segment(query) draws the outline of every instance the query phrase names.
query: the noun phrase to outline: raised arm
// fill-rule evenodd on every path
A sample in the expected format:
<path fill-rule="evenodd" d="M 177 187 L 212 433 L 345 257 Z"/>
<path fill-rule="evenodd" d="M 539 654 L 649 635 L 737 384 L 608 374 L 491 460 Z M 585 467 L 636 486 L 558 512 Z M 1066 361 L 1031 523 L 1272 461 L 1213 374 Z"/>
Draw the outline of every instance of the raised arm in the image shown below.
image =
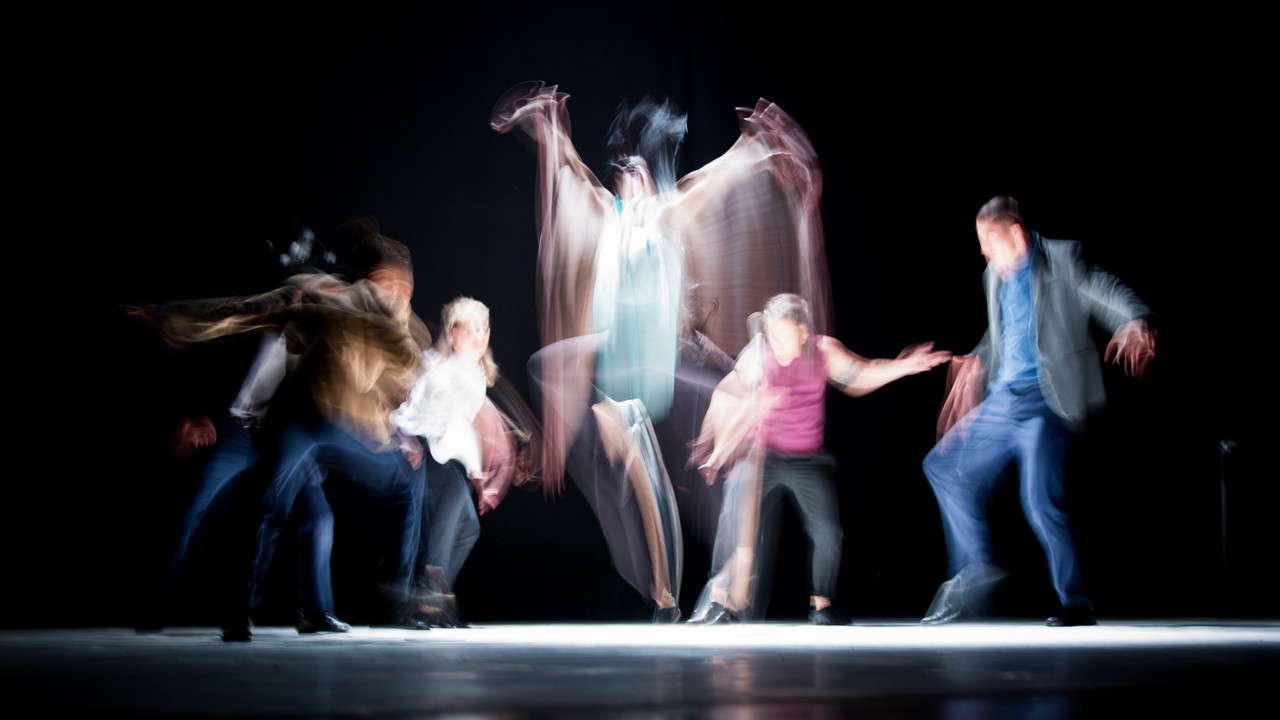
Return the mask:
<path fill-rule="evenodd" d="M 840 391 L 851 396 L 865 395 L 903 377 L 927 371 L 950 360 L 951 352 L 934 350 L 934 344 L 930 342 L 905 347 L 894 359 L 868 359 L 848 349 L 839 341 L 830 337 L 823 337 L 823 349 L 826 357 L 829 382 Z"/>
<path fill-rule="evenodd" d="M 830 321 L 829 284 L 819 203 L 823 178 L 814 148 L 798 123 L 776 105 L 761 98 L 754 108 L 738 108 L 740 135 L 732 147 L 717 159 L 681 178 L 672 202 L 665 209 L 665 222 L 677 230 L 685 245 L 688 272 L 698 285 L 700 294 L 717 307 L 720 317 L 738 318 L 758 309 L 767 298 L 783 289 L 795 289 L 809 301 L 814 332 L 825 333 Z M 713 341 L 722 347 L 742 347 L 749 339 L 737 323 L 720 323 L 707 330 Z"/>
<path fill-rule="evenodd" d="M 570 96 L 540 82 L 527 82 L 515 86 L 501 97 L 491 113 L 490 128 L 502 134 L 518 128 L 535 147 L 537 157 L 535 215 L 539 245 L 538 275 L 540 328 L 544 345 L 589 332 L 590 300 L 596 246 L 604 230 L 605 221 L 614 210 L 612 195 L 582 160 L 572 141 L 569 118 L 565 104 Z"/>

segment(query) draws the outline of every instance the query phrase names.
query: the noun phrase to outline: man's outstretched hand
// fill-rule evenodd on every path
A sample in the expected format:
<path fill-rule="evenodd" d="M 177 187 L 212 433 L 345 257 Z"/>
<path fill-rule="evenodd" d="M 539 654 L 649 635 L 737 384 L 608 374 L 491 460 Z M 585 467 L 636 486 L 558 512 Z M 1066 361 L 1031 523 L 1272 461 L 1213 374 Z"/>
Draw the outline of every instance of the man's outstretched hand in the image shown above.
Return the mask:
<path fill-rule="evenodd" d="M 1149 328 L 1146 320 L 1138 319 L 1129 322 L 1119 328 L 1112 337 L 1105 351 L 1104 358 L 1107 362 L 1114 362 L 1123 366 L 1125 372 L 1134 378 L 1141 379 L 1155 356 L 1155 348 L 1156 332 Z"/>

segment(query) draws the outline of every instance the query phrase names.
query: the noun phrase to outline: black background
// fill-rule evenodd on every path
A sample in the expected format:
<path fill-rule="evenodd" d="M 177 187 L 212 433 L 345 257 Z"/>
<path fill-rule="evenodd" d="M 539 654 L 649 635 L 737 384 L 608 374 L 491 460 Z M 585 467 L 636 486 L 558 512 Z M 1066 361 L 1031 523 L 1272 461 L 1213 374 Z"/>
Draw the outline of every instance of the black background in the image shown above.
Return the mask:
<path fill-rule="evenodd" d="M 735 108 L 767 97 L 806 129 L 823 164 L 823 219 L 835 306 L 833 334 L 863 356 L 888 356 L 922 339 L 965 353 L 983 331 L 982 262 L 972 224 L 978 207 L 996 193 L 1016 196 L 1041 234 L 1083 241 L 1087 259 L 1124 279 L 1157 311 L 1158 359 L 1140 383 L 1107 366 L 1110 403 L 1075 448 L 1068 493 L 1093 600 L 1101 616 L 1273 615 L 1267 596 L 1277 542 L 1266 526 L 1277 493 L 1260 460 L 1269 413 L 1269 292 L 1270 199 L 1260 189 L 1275 164 L 1261 99 L 1268 94 L 1250 17 L 1075 15 L 1040 19 L 863 11 L 795 2 L 752 14 L 736 3 L 656 3 L 639 5 L 564 4 L 445 9 L 413 3 L 287 12 L 218 5 L 34 19 L 26 27 L 44 46 L 26 59 L 9 113 L 24 128 L 11 138 L 19 182 L 17 285 L 22 296 L 11 351 L 16 389 L 37 412 L 14 419 L 4 619 L 11 624 L 128 624 L 148 597 L 149 560 L 176 521 L 191 475 L 163 459 L 166 411 L 178 393 L 165 375 L 193 359 L 157 345 L 116 306 L 268 289 L 280 276 L 269 251 L 305 225 L 322 239 L 343 220 L 370 215 L 416 254 L 416 312 L 434 324 L 443 303 L 463 293 L 492 307 L 492 346 L 506 378 L 526 392 L 525 362 L 536 348 L 534 158 L 515 136 L 495 134 L 487 124 L 493 102 L 518 81 L 543 80 L 567 93 L 575 143 L 593 168 L 604 166 L 604 134 L 619 101 L 670 97 L 690 118 L 679 169 L 687 173 L 722 154 L 738 136 Z M 931 443 L 945 377 L 943 368 L 858 398 L 829 398 L 828 442 L 837 459 L 845 544 L 838 605 L 857 617 L 918 617 L 946 575 L 937 507 L 919 466 Z M 611 569 L 596 520 L 571 484 L 556 500 L 516 490 L 489 516 L 456 590 L 472 622 L 646 619 L 644 603 Z M 1012 577 L 1004 612 L 1034 616 L 1055 610 L 1042 555 L 1010 494 L 996 512 Z M 801 617 L 805 606 L 803 538 L 791 517 L 770 614 Z M 335 569 L 341 614 L 357 605 L 354 531 L 341 532 Z M 705 577 L 705 549 L 688 547 L 685 612 Z M 212 394 L 240 378 L 232 371 L 203 375 L 195 392 Z M 288 607 L 287 575 L 272 594 Z M 1222 482 L 1227 484 L 1227 533 L 1222 529 Z"/>

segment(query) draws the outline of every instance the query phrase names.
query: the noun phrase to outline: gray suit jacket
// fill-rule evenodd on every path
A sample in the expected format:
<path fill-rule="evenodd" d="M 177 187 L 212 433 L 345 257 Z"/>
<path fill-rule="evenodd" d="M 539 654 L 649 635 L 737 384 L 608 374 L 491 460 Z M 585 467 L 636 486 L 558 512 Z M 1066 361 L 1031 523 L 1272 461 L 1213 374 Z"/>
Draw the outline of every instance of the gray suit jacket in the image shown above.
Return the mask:
<path fill-rule="evenodd" d="M 1092 337 L 1091 319 L 1111 334 L 1129 320 L 1151 316 L 1151 310 L 1134 292 L 1111 274 L 1084 263 L 1080 244 L 1075 241 L 1046 239 L 1032 231 L 1029 236 L 1034 247 L 1032 259 L 1032 290 L 1036 327 L 1037 351 L 1041 366 L 1040 384 L 1043 394 L 1051 408 L 1075 430 L 1081 429 L 1088 416 L 1102 407 L 1106 401 L 1100 353 Z M 989 266 L 984 274 L 988 311 L 988 329 L 973 352 L 983 360 L 988 385 L 997 377 L 1001 340 L 999 296 L 1001 280 Z"/>

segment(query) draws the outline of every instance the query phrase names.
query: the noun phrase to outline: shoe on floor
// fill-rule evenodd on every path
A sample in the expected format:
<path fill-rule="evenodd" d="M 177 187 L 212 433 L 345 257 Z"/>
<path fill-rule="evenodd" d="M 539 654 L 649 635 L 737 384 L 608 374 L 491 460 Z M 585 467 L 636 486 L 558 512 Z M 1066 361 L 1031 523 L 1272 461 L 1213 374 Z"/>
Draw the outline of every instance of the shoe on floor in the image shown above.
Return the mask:
<path fill-rule="evenodd" d="M 690 624 L 699 624 L 706 625 L 734 623 L 738 621 L 737 614 L 733 611 L 728 609 L 720 603 L 712 601 L 708 607 L 705 613 L 700 616 L 696 616 L 687 621 Z"/>
<path fill-rule="evenodd" d="M 470 626 L 461 618 L 456 598 L 453 594 L 440 594 L 428 599 L 417 600 L 415 617 L 433 627 L 450 628 L 465 628 Z"/>
<path fill-rule="evenodd" d="M 1086 605 L 1085 606 L 1064 608 L 1060 614 L 1047 619 L 1046 626 L 1053 627 L 1092 626 L 1098 624 L 1092 606 Z"/>
<path fill-rule="evenodd" d="M 682 616 L 681 612 L 678 606 L 674 606 L 666 608 L 656 608 L 653 614 L 653 622 L 656 624 L 669 624 L 678 623 Z"/>
<path fill-rule="evenodd" d="M 426 631 L 431 629 L 431 623 L 422 613 L 417 611 L 416 603 L 402 603 L 388 613 L 389 617 L 385 620 L 375 625 L 375 627 L 384 627 Z"/>
<path fill-rule="evenodd" d="M 238 618 L 230 622 L 223 628 L 221 637 L 224 642 L 251 642 L 254 626 L 251 618 L 245 617 L 243 618 Z"/>
<path fill-rule="evenodd" d="M 345 633 L 350 631 L 350 625 L 338 619 L 330 613 L 307 613 L 301 615 L 296 627 L 299 634 L 333 633 Z"/>
<path fill-rule="evenodd" d="M 921 623 L 927 625 L 935 625 L 978 620 L 989 612 L 996 589 L 1008 573 L 998 566 L 986 563 L 976 563 L 967 566 L 950 579 L 940 585 Z"/>
<path fill-rule="evenodd" d="M 830 626 L 849 625 L 852 623 L 831 605 L 818 610 L 810 606 L 808 612 L 808 619 L 811 624 Z"/>

